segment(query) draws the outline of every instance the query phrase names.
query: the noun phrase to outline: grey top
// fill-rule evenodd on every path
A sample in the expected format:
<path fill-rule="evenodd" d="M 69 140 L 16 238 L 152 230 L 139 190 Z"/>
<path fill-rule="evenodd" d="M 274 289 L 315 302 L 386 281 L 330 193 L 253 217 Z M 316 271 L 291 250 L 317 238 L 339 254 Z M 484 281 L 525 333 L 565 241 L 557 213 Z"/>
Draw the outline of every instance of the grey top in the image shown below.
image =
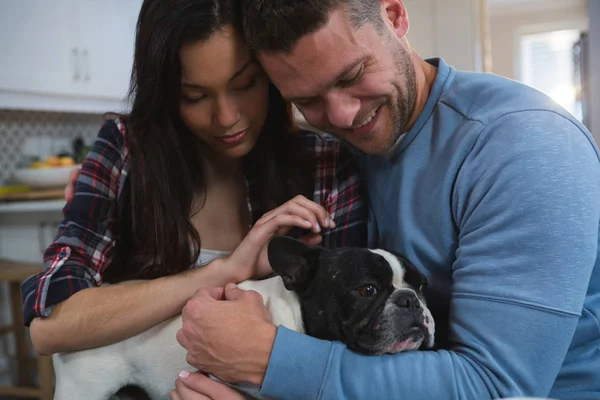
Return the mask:
<path fill-rule="evenodd" d="M 215 260 L 215 259 L 224 258 L 232 253 L 228 251 L 223 251 L 207 249 L 202 248 L 195 267 L 202 267 Z"/>

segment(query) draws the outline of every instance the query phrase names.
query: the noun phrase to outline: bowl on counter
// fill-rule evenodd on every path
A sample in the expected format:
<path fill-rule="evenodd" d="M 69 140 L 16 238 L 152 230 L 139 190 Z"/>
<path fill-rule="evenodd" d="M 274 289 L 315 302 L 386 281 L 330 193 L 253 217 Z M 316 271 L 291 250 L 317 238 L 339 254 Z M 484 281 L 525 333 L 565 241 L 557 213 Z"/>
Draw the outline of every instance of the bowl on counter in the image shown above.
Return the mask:
<path fill-rule="evenodd" d="M 21 168 L 14 171 L 14 179 L 17 183 L 28 186 L 33 189 L 47 189 L 65 187 L 69 182 L 69 176 L 72 170 L 80 167 L 80 165 L 72 165 L 68 166 L 60 166 L 48 168 Z"/>

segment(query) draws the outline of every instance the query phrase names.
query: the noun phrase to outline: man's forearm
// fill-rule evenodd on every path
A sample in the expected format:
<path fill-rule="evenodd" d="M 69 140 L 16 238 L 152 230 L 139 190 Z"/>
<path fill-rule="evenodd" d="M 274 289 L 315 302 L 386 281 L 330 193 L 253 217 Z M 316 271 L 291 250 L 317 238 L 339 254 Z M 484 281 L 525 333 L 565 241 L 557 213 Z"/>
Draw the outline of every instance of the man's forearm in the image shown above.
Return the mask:
<path fill-rule="evenodd" d="M 457 338 L 460 342 L 453 351 L 413 351 L 393 355 L 369 356 L 354 353 L 340 343 L 323 341 L 282 328 L 279 329 L 261 392 L 263 396 L 283 399 L 376 398 L 403 398 L 415 400 L 437 399 L 441 400 L 482 399 L 521 396 L 547 397 L 568 347 L 578 318 L 571 315 L 532 309 L 524 306 L 485 302 L 470 299 L 453 302 L 453 307 L 465 310 L 457 318 L 461 323 L 472 314 L 480 314 L 483 323 L 475 336 L 471 331 L 477 330 L 465 323 L 465 328 L 457 331 Z M 515 317 L 509 325 L 496 319 L 501 313 Z M 503 337 L 503 342 L 498 341 L 496 337 Z"/>

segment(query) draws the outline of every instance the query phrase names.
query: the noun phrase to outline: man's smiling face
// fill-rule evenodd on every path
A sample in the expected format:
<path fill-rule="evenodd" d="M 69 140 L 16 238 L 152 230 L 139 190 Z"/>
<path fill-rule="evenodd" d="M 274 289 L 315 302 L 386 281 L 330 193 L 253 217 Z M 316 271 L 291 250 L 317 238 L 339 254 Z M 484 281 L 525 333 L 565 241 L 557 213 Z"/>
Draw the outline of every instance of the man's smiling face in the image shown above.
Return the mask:
<path fill-rule="evenodd" d="M 365 153 L 380 154 L 388 150 L 404 131 L 413 114 L 416 98 L 416 85 L 415 72 L 409 52 L 397 38 L 396 31 L 383 20 L 386 14 L 382 12 L 381 27 L 367 21 L 357 29 L 343 7 L 332 12 L 328 21 L 321 29 L 301 37 L 290 52 L 259 52 L 258 57 L 269 76 L 285 98 L 294 103 L 310 124 L 322 130 L 338 136 Z"/>

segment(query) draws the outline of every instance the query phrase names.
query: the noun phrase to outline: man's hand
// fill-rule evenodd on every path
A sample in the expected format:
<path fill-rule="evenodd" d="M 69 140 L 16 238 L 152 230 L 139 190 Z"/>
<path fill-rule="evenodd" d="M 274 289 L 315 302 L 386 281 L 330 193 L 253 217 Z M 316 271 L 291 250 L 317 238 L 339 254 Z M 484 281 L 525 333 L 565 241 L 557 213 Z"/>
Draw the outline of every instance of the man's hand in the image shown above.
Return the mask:
<path fill-rule="evenodd" d="M 69 178 L 69 182 L 65 188 L 64 190 L 64 194 L 66 202 L 68 203 L 72 201 L 75 193 L 75 185 L 80 173 L 80 168 L 74 168 L 70 173 Z"/>
<path fill-rule="evenodd" d="M 261 295 L 254 291 L 245 291 L 230 283 L 226 288 L 199 289 L 182 310 L 183 326 L 177 333 L 177 341 L 189 352 L 186 359 L 189 364 L 226 382 L 246 382 L 262 385 L 278 327 L 272 324 L 270 315 L 265 307 Z"/>
<path fill-rule="evenodd" d="M 191 374 L 186 371 L 181 371 L 175 385 L 175 389 L 170 393 L 170 400 L 221 400 L 225 399 L 230 400 L 242 400 L 246 399 L 244 395 L 227 386 L 222 383 L 213 380 L 201 373 L 197 372 Z"/>

